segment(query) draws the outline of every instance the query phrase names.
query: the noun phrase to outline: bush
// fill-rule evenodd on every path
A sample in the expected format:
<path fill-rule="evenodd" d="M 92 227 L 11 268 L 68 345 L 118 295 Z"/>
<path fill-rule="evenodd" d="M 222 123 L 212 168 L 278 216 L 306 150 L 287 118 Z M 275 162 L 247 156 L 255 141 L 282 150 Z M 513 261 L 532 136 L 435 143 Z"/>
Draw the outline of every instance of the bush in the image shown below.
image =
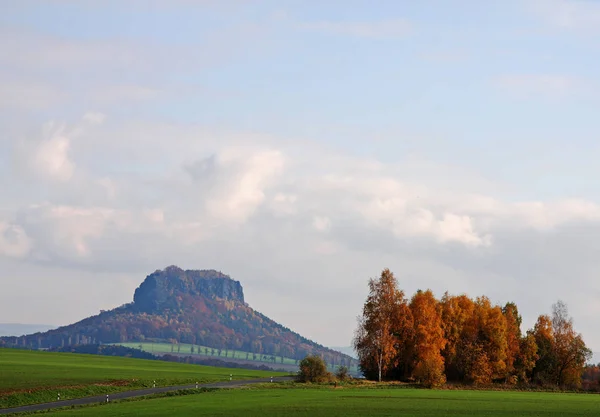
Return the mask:
<path fill-rule="evenodd" d="M 348 379 L 349 377 L 349 372 L 347 367 L 342 365 L 343 366 L 339 366 L 336 372 L 336 376 L 340 381 L 344 381 Z"/>
<path fill-rule="evenodd" d="M 443 370 L 443 362 L 440 356 L 422 359 L 415 367 L 414 374 L 424 387 L 431 388 L 443 385 L 446 381 L 446 379 Z"/>
<path fill-rule="evenodd" d="M 324 361 L 320 356 L 316 355 L 311 355 L 313 356 L 308 356 L 301 360 L 299 366 L 300 370 L 299 370 L 297 378 L 299 382 L 324 382 L 330 380 L 331 376 L 327 370 L 326 365 Z"/>

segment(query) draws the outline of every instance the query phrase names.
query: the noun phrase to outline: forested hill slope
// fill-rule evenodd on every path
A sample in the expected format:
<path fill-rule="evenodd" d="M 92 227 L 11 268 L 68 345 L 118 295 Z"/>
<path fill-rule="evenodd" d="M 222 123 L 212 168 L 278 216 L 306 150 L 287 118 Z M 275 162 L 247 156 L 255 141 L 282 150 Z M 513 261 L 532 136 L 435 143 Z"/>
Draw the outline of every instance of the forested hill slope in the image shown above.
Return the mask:
<path fill-rule="evenodd" d="M 88 318 L 74 324 L 49 331 L 21 337 L 0 338 L 0 344 L 16 345 L 34 348 L 50 348 L 68 345 L 152 341 L 161 341 L 171 343 L 188 343 L 217 348 L 234 349 L 270 355 L 277 355 L 301 360 L 306 354 L 320 354 L 330 364 L 348 364 L 356 362 L 348 356 L 312 342 L 253 309 L 244 302 L 243 288 L 239 282 L 222 273 L 212 270 L 182 270 L 174 265 L 148 275 L 135 292 L 133 302 Z"/>

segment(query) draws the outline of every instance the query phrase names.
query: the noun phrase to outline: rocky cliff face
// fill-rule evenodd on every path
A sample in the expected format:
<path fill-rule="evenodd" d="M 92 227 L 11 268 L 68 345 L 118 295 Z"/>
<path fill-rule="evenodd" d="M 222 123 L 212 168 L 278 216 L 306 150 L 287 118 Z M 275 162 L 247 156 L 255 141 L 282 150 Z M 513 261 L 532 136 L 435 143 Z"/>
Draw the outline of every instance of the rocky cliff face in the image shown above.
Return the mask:
<path fill-rule="evenodd" d="M 244 303 L 243 289 L 240 283 L 226 275 L 214 270 L 184 270 L 175 266 L 171 266 L 162 270 L 158 270 L 147 276 L 143 283 L 136 290 L 134 296 L 134 306 L 138 311 L 153 312 L 166 308 L 179 308 L 178 301 L 183 296 L 202 296 L 209 299 L 215 299 L 230 300 Z"/>

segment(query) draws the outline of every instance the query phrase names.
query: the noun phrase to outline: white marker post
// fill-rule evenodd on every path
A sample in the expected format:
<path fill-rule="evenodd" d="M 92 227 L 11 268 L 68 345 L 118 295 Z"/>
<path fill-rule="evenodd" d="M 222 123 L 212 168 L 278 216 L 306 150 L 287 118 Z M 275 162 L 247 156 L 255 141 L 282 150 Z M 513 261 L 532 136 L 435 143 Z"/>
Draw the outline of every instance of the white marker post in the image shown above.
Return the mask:
<path fill-rule="evenodd" d="M 154 380 L 153 382 L 153 388 L 157 387 L 156 386 L 156 382 Z"/>
<path fill-rule="evenodd" d="M 58 393 L 57 396 L 57 401 L 60 401 L 60 393 Z"/>
<path fill-rule="evenodd" d="M 271 375 L 270 380 L 271 384 L 273 382 L 273 378 Z"/>
<path fill-rule="evenodd" d="M 196 389 L 198 389 L 198 382 L 196 382 Z"/>
<path fill-rule="evenodd" d="M 107 393 L 106 397 L 106 401 L 108 404 L 109 400 L 109 396 Z"/>
<path fill-rule="evenodd" d="M 232 374 L 230 374 L 230 381 L 232 381 Z"/>

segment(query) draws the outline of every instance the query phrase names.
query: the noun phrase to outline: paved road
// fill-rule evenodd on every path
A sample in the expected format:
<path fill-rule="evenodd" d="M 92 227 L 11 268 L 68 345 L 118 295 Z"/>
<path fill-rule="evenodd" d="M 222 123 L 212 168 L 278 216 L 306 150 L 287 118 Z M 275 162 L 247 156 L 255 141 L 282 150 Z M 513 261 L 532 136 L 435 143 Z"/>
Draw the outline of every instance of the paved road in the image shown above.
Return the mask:
<path fill-rule="evenodd" d="M 106 395 L 100 396 L 87 397 L 69 400 L 58 401 L 31 405 L 13 408 L 6 408 L 0 409 L 0 415 L 5 414 L 46 410 L 63 407 L 69 407 L 75 405 L 83 405 L 106 402 Z M 110 401 L 161 393 L 185 389 L 192 389 L 196 388 L 196 384 L 189 385 L 162 387 L 151 388 L 113 393 L 108 396 Z M 262 378 L 258 379 L 252 379 L 199 384 L 198 388 L 231 388 L 260 383 L 270 382 L 271 378 Z M 293 377 L 288 376 L 282 377 L 272 377 L 273 382 L 290 381 Z"/>

